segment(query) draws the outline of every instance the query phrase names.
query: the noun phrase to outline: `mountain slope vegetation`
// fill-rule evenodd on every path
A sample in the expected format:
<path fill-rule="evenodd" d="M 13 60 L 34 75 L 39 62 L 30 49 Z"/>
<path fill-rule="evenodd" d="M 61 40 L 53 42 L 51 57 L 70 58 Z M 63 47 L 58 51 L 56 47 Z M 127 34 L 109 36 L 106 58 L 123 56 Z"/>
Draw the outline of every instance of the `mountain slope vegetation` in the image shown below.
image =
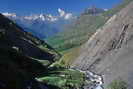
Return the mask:
<path fill-rule="evenodd" d="M 54 48 L 59 51 L 65 56 L 70 55 L 66 58 L 67 57 L 62 57 L 63 62 L 64 61 L 67 61 L 67 62 L 66 65 L 71 63 L 71 61 L 70 62 L 70 63 L 68 61 L 69 60 L 72 60 L 76 59 L 76 55 L 79 55 L 80 46 L 85 43 L 86 43 L 89 38 L 96 32 L 98 28 L 102 27 L 108 20 L 108 19 L 116 13 L 118 12 L 132 1 L 133 0 L 122 0 L 124 1 L 113 8 L 107 11 L 105 11 L 95 15 L 93 14 L 88 13 L 84 13 L 80 16 L 78 18 L 73 24 L 69 25 L 64 28 L 66 30 L 62 32 L 61 32 L 57 35 L 51 38 L 48 38 L 47 41 L 51 46 L 52 44 Z M 75 52 L 77 53 L 72 53 Z M 78 47 L 78 51 L 77 49 Z M 70 51 L 67 51 L 68 50 Z M 65 51 L 67 52 L 64 52 Z M 72 51 L 74 52 L 71 52 Z"/>
<path fill-rule="evenodd" d="M 96 15 L 95 15 L 91 13 L 85 13 L 87 9 L 82 13 L 84 14 L 81 14 L 73 24 L 65 26 L 64 29 L 64 31 L 51 38 L 48 38 L 47 41 L 50 45 L 53 45 L 56 49 L 61 51 L 69 49 L 74 47 L 79 46 L 82 44 L 84 44 L 87 40 L 89 38 L 95 33 L 97 29 L 104 25 L 108 19 L 114 15 L 114 14 L 118 12 L 133 0 L 122 0 L 124 1 L 113 8 L 107 11 L 102 12 Z"/>
<path fill-rule="evenodd" d="M 52 66 L 53 63 L 60 59 L 61 55 L 54 49 L 44 41 L 33 35 L 32 34 L 25 31 L 15 23 L 7 18 L 1 14 L 0 15 L 0 89 L 66 89 L 79 88 L 83 86 L 84 82 L 84 74 L 78 71 L 74 70 L 70 70 L 65 68 L 61 66 Z M 76 74 L 77 76 L 74 75 Z M 54 82 L 56 81 L 57 83 Z"/>
<path fill-rule="evenodd" d="M 80 53 L 81 53 L 73 63 L 72 67 L 77 68 L 83 70 L 89 70 L 93 72 L 98 74 L 103 75 L 104 80 L 105 84 L 105 89 L 106 89 L 110 82 L 113 87 L 120 87 L 115 89 L 132 89 L 133 87 L 132 85 L 133 81 L 132 76 L 133 78 L 133 68 L 132 70 L 133 64 L 133 59 L 132 61 L 133 55 L 133 20 L 132 16 L 133 12 L 133 2 L 130 2 L 129 4 L 117 13 L 110 18 L 103 27 L 99 28 L 95 34 L 81 47 L 81 49 Z M 116 82 L 112 83 L 114 80 L 116 80 Z"/>
<path fill-rule="evenodd" d="M 36 85 L 38 85 L 37 84 L 34 79 L 36 77 L 41 75 L 46 72 L 47 66 L 55 61 L 56 56 L 58 56 L 58 52 L 57 54 L 48 44 L 41 40 L 31 34 L 26 32 L 20 27 L 13 22 L 2 15 L 0 13 L 0 67 L 1 74 L 0 72 L 0 87 L 3 89 L 26 89 L 26 87 L 30 86 L 29 83 L 32 82 Z M 45 66 L 40 62 L 38 60 L 48 61 L 48 64 Z M 41 45 L 45 46 L 45 50 L 38 47 Z M 36 88 L 39 86 L 35 86 Z"/>

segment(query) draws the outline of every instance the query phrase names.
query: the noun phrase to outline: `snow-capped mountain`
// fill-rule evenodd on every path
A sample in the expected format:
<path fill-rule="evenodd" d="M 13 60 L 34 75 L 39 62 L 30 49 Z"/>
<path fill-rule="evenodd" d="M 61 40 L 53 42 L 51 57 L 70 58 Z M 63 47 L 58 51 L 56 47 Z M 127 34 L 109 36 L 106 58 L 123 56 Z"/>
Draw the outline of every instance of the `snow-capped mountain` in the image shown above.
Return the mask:
<path fill-rule="evenodd" d="M 17 13 L 11 13 L 5 12 L 7 13 L 1 13 L 4 15 L 10 18 L 14 18 L 15 19 L 19 17 L 20 19 L 20 17 L 26 20 L 37 20 L 48 21 L 52 22 L 57 21 L 61 19 L 68 20 L 74 19 L 76 17 L 72 15 L 74 14 L 70 13 L 67 13 L 63 10 L 59 8 L 58 11 L 59 15 L 58 16 L 54 16 L 50 14 L 46 15 L 48 14 L 34 14 L 27 16 L 19 16 L 15 14 Z"/>
<path fill-rule="evenodd" d="M 48 15 L 42 14 L 38 15 L 25 16 L 24 17 L 25 20 L 36 20 L 49 21 L 53 22 L 58 20 L 58 18 L 51 15 L 51 14 Z"/>
<path fill-rule="evenodd" d="M 74 15 L 71 13 L 67 13 L 63 10 L 59 8 L 58 11 L 59 15 L 55 16 L 54 16 L 50 14 L 34 14 L 26 16 L 22 16 L 18 15 L 15 13 L 9 13 L 7 12 L 2 14 L 13 20 L 18 24 L 22 26 L 25 30 L 32 33 L 42 39 L 52 36 L 56 34 L 61 31 L 63 30 L 61 30 L 63 26 L 63 25 L 67 24 L 74 20 L 75 18 L 76 20 L 76 16 L 72 16 Z"/>
<path fill-rule="evenodd" d="M 4 15 L 8 17 L 12 17 L 16 18 L 16 14 L 15 13 L 11 13 L 5 12 L 7 13 L 1 13 Z"/>

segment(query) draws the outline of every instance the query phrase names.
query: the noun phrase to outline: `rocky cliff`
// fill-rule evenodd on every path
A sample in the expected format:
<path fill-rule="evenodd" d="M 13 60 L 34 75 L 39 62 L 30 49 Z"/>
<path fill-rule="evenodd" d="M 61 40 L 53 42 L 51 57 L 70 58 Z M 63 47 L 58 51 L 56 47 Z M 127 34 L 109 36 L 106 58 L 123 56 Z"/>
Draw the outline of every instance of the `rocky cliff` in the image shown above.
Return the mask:
<path fill-rule="evenodd" d="M 89 70 L 96 73 L 103 75 L 105 85 L 107 85 L 116 79 L 121 78 L 126 81 L 127 81 L 129 85 L 129 89 L 131 88 L 132 89 L 133 87 L 132 85 L 133 81 L 133 59 L 133 2 L 132 2 L 123 9 L 118 13 L 109 19 L 106 24 L 102 27 L 92 36 L 86 44 L 82 46 L 80 55 L 77 59 L 73 64 L 72 67 L 74 67 L 83 70 Z"/>

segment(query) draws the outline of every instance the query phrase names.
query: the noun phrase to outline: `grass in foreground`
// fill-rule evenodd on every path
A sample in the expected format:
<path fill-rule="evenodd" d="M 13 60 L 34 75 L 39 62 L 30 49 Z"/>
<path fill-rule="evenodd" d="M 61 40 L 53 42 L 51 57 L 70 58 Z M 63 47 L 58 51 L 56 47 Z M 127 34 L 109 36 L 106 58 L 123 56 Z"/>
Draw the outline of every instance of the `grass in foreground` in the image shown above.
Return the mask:
<path fill-rule="evenodd" d="M 63 56 L 62 57 L 59 62 L 59 64 L 66 66 L 64 67 L 69 67 L 78 56 L 79 56 L 80 52 L 80 46 L 78 47 L 76 47 L 65 51 L 61 52 Z"/>
<path fill-rule="evenodd" d="M 79 72 L 80 71 L 66 69 L 60 68 L 62 69 L 57 68 L 53 68 L 55 69 L 50 70 L 47 76 L 39 78 L 38 79 L 38 80 L 44 82 L 42 83 L 47 83 L 47 84 L 56 86 L 62 89 L 70 89 L 77 88 L 81 88 L 84 83 L 84 74 Z"/>
<path fill-rule="evenodd" d="M 120 79 L 119 80 L 115 80 L 110 84 L 108 89 L 127 89 L 127 83 L 124 81 Z"/>

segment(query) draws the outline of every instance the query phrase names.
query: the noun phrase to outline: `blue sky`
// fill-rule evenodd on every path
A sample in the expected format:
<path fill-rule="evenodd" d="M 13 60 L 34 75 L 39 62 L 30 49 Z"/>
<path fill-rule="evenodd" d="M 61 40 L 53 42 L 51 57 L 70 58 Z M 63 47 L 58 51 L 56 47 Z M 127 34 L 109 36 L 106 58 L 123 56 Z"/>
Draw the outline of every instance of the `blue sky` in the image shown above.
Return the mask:
<path fill-rule="evenodd" d="M 50 13 L 56 15 L 57 15 L 57 9 L 60 8 L 68 12 L 73 12 L 71 13 L 77 14 L 81 13 L 84 9 L 92 5 L 94 5 L 100 8 L 111 8 L 115 5 L 119 3 L 121 3 L 119 2 L 123 0 L 0 0 L 0 12 L 11 12 L 24 15 L 28 14 L 32 14 L 37 13 L 35 14 L 44 13 Z"/>

